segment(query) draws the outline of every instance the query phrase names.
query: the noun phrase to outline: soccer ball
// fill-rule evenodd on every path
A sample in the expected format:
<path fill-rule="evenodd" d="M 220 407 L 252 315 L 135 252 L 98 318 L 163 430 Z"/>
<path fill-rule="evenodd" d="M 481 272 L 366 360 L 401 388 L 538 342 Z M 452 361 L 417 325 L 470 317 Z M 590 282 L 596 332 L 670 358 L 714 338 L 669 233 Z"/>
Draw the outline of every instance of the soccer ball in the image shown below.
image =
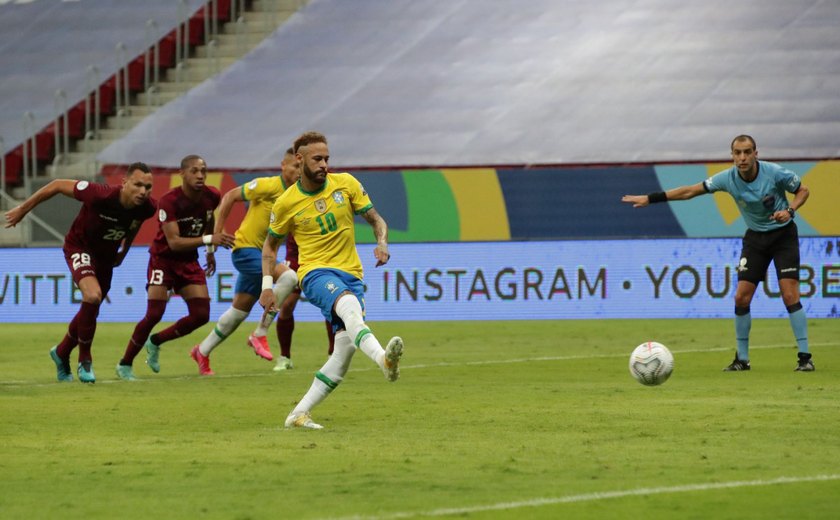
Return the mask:
<path fill-rule="evenodd" d="M 629 360 L 629 369 L 634 378 L 642 384 L 648 386 L 654 386 L 662 384 L 671 376 L 674 365 L 674 359 L 672 354 L 666 346 L 656 342 L 645 342 L 634 349 Z"/>

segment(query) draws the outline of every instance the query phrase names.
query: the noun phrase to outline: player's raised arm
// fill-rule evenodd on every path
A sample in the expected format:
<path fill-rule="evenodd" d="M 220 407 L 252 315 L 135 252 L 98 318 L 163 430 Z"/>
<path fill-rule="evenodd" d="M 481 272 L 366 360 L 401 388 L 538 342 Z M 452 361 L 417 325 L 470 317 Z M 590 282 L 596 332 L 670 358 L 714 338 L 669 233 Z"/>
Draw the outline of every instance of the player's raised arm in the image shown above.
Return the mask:
<path fill-rule="evenodd" d="M 218 217 L 215 222 L 214 233 L 220 233 L 224 231 L 224 226 L 233 206 L 236 202 L 240 202 L 244 200 L 242 196 L 242 186 L 237 186 L 225 193 L 221 200 L 218 210 Z"/>
<path fill-rule="evenodd" d="M 624 195 L 621 200 L 623 202 L 633 204 L 633 207 L 644 207 L 656 203 L 680 200 L 687 200 L 703 194 L 707 192 L 702 182 L 695 184 L 682 186 L 663 192 L 653 192 L 646 195 Z"/>
<path fill-rule="evenodd" d="M 260 294 L 259 301 L 260 305 L 268 312 L 275 312 L 277 305 L 275 295 L 272 289 L 274 281 L 273 275 L 277 257 L 277 251 L 284 237 L 269 232 L 263 245 L 262 252 L 262 272 L 263 276 L 262 283 L 262 290 Z"/>
<path fill-rule="evenodd" d="M 362 214 L 363 218 L 372 226 L 377 245 L 374 250 L 374 255 L 377 260 L 376 267 L 386 264 L 390 258 L 390 254 L 388 250 L 388 227 L 386 222 L 378 213 L 375 208 L 371 208 Z"/>
<path fill-rule="evenodd" d="M 21 204 L 7 211 L 4 216 L 6 221 L 5 228 L 12 228 L 24 218 L 26 214 L 43 202 L 60 193 L 74 199 L 74 187 L 78 181 L 63 179 L 55 179 L 37 191 L 33 194 Z"/>

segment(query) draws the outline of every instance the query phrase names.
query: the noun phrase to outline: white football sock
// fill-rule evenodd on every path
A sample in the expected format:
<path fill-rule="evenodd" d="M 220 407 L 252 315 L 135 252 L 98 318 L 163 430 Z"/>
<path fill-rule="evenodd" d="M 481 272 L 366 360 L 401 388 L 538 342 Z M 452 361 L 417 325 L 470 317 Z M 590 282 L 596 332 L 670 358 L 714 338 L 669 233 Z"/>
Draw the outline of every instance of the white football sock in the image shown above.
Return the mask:
<path fill-rule="evenodd" d="M 350 294 L 346 294 L 339 298 L 335 305 L 335 311 L 344 323 L 347 331 L 355 344 L 369 357 L 381 367 L 384 366 L 385 351 L 363 320 L 361 305 L 355 295 Z"/>
<path fill-rule="evenodd" d="M 280 274 L 272 289 L 275 295 L 275 300 L 278 310 L 289 294 L 294 290 L 298 283 L 296 271 L 288 270 Z M 263 316 L 254 332 L 254 336 L 266 336 L 268 330 L 277 313 L 263 313 Z"/>
<path fill-rule="evenodd" d="M 310 388 L 291 413 L 295 414 L 310 411 L 319 404 L 340 384 L 348 370 L 356 349 L 348 333 L 344 331 L 336 334 L 334 350 L 332 355 L 317 373 Z"/>
<path fill-rule="evenodd" d="M 217 346 L 236 330 L 241 323 L 246 319 L 249 313 L 235 308 L 231 307 L 223 313 L 213 330 L 199 345 L 199 350 L 203 356 L 209 356 L 213 349 Z"/>

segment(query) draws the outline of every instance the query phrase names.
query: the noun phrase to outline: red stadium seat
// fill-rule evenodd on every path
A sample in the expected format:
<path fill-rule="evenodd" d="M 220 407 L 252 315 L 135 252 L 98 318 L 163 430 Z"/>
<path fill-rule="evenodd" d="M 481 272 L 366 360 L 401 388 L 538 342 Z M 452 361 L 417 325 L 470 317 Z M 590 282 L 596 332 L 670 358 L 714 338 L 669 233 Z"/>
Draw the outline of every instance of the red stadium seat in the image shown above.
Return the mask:
<path fill-rule="evenodd" d="M 85 127 L 85 103 L 82 101 L 68 110 L 68 124 L 69 136 L 74 139 L 80 139 L 84 137 Z M 60 131 L 63 131 L 63 122 Z"/>
<path fill-rule="evenodd" d="M 217 0 L 218 5 L 217 10 L 218 19 L 220 23 L 227 22 L 231 21 L 231 0 Z"/>
<path fill-rule="evenodd" d="M 113 76 L 100 86 L 99 92 L 100 100 L 100 109 L 101 115 L 114 115 L 115 97 L 115 80 Z M 95 92 L 90 95 L 95 95 Z"/>
<path fill-rule="evenodd" d="M 162 69 L 170 68 L 176 66 L 176 59 L 175 55 L 176 47 L 175 33 L 173 32 L 165 36 L 159 43 L 159 59 L 157 66 Z"/>
<path fill-rule="evenodd" d="M 34 62 L 19 64 L 22 75 L 28 78 L 35 73 L 40 79 L 32 81 L 28 87 L 3 98 L 0 107 L 4 110 L 0 125 L 3 129 L 2 134 L 11 147 L 21 143 L 25 136 L 18 112 L 30 108 L 35 128 L 41 128 L 41 135 L 37 136 L 40 160 L 49 159 L 47 142 L 64 132 L 63 122 L 53 129 L 50 118 L 55 116 L 52 94 L 60 88 L 68 93 L 68 137 L 75 139 L 84 138 L 86 95 L 93 99 L 90 70 L 93 66 L 100 71 L 99 104 L 98 110 L 103 117 L 113 114 L 116 97 L 115 73 L 116 67 L 127 67 L 128 89 L 135 93 L 142 91 L 145 85 L 146 66 L 151 64 L 153 75 L 176 65 L 175 26 L 188 27 L 189 35 L 187 46 L 204 45 L 205 35 L 205 7 L 202 2 L 193 5 L 193 12 L 184 12 L 177 2 L 169 0 L 146 0 L 142 2 L 118 2 L 104 9 L 83 2 L 74 6 L 36 2 L 15 2 L 19 4 L 35 4 L 30 6 L 4 10 L 0 42 L 23 42 L 21 48 L 34 55 L 40 51 L 35 42 L 54 40 L 68 58 L 55 60 L 49 66 Z M 53 9 L 56 16 L 49 16 L 50 23 L 45 23 L 44 33 L 28 35 L 25 29 L 32 18 Z M 157 44 L 159 53 L 156 60 L 144 46 L 149 44 L 149 27 L 158 28 L 162 37 Z M 215 12 L 220 21 L 231 19 L 232 0 L 217 0 Z M 126 63 L 115 63 L 113 46 L 100 44 L 113 38 L 120 42 L 120 49 L 126 49 L 125 54 L 117 53 Z M 109 23 L 99 26 L 105 21 L 122 20 L 126 25 Z M 0 85 L 4 87 L 15 84 L 13 80 Z M 100 30 L 107 38 L 99 38 Z M 89 37 L 94 30 L 96 37 Z"/>
<path fill-rule="evenodd" d="M 55 150 L 55 124 L 53 122 L 35 135 L 36 154 L 38 161 L 46 163 L 50 162 L 54 158 Z M 26 140 L 27 151 L 31 154 L 31 139 Z"/>
<path fill-rule="evenodd" d="M 145 54 L 142 54 L 130 62 L 129 61 L 128 67 L 129 87 L 130 91 L 135 93 L 144 91 L 145 75 Z"/>
<path fill-rule="evenodd" d="M 65 126 L 64 121 L 53 121 L 36 134 L 37 160 L 42 163 L 47 163 L 53 160 L 56 152 L 55 147 L 56 133 L 62 140 Z M 163 70 L 176 66 L 176 31 L 173 29 L 158 42 L 159 48 L 158 60 L 150 65 Z M 129 90 L 133 93 L 143 92 L 145 84 L 146 53 L 142 52 L 127 64 Z M 115 114 L 116 88 L 116 77 L 112 74 L 99 87 L 99 108 L 101 118 Z M 85 129 L 85 99 L 68 109 L 67 116 L 68 136 L 74 140 L 84 139 Z M 201 5 L 185 23 L 189 24 L 189 47 L 204 45 L 205 31 L 205 7 Z M 11 186 L 22 183 L 23 145 L 6 154 L 7 181 Z M 218 21 L 222 23 L 230 20 L 232 12 L 232 0 L 218 0 Z M 91 91 L 90 95 L 91 110 L 94 111 L 95 93 Z M 150 52 L 150 60 L 154 60 L 153 48 Z M 149 70 L 154 75 L 154 68 Z M 26 147 L 31 146 L 27 140 Z"/>
<path fill-rule="evenodd" d="M 5 155 L 6 171 L 6 182 L 8 186 L 18 186 L 22 184 L 23 176 L 22 145 L 9 152 Z"/>
<path fill-rule="evenodd" d="M 189 42 L 190 48 L 204 44 L 204 9 L 202 6 L 189 20 Z M 182 34 L 186 30 L 182 28 Z"/>

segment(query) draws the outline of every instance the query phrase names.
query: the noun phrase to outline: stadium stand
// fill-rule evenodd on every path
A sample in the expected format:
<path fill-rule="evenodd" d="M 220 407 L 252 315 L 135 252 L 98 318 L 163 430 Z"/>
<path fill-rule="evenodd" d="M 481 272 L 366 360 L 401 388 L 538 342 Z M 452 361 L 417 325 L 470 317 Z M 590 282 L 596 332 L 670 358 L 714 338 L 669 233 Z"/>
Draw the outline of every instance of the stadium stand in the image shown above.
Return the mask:
<path fill-rule="evenodd" d="M 37 0 L 29 2 L 0 2 L 0 120 L 0 154 L 4 171 L 3 185 L 18 185 L 25 170 L 43 171 L 45 165 L 53 162 L 52 173 L 67 176 L 91 176 L 96 170 L 83 163 L 74 169 L 69 164 L 102 148 L 111 139 L 122 134 L 142 117 L 232 62 L 277 25 L 276 11 L 298 6 L 298 0 L 210 0 L 205 2 L 158 0 L 146 2 L 110 2 L 106 0 L 82 0 L 74 2 Z M 245 12 L 249 9 L 269 9 L 269 14 Z M 116 114 L 115 122 L 103 120 Z"/>
<path fill-rule="evenodd" d="M 615 0 L 600 3 L 481 1 L 446 3 L 427 1 L 313 0 L 265 40 L 268 16 L 252 12 L 261 29 L 248 38 L 257 47 L 251 53 L 218 51 L 235 65 L 205 81 L 188 69 L 182 83 L 190 94 L 179 98 L 180 92 L 139 93 L 124 124 L 134 130 L 106 127 L 90 151 L 118 138 L 98 155 L 106 181 L 119 182 L 123 165 L 141 159 L 166 176 L 187 152 L 203 154 L 213 172 L 210 183 L 224 191 L 255 175 L 275 170 L 282 150 L 301 130 L 318 129 L 329 135 L 334 166 L 357 173 L 390 221 L 393 241 L 510 240 L 635 236 L 641 228 L 648 237 L 739 236 L 744 228 L 733 209 L 709 197 L 699 206 L 661 206 L 628 218 L 619 204 L 605 209 L 601 220 L 581 216 L 641 186 L 669 187 L 698 180 L 724 166 L 729 138 L 744 131 L 758 136 L 762 158 L 783 160 L 826 200 L 836 200 L 839 161 L 823 160 L 840 156 L 836 135 L 840 123 L 840 44 L 835 28 L 840 19 L 840 4 L 814 1 L 749 0 L 734 6 L 718 0 L 680 7 L 658 0 L 630 7 Z M 802 236 L 837 234 L 833 205 L 814 198 L 798 216 Z M 44 205 L 42 218 L 61 233 L 68 217 L 61 208 Z M 200 8 L 189 18 L 190 42 L 200 43 L 205 12 Z M 37 135 L 39 155 L 49 149 L 54 136 L 51 125 Z M 131 79 L 142 77 L 142 52 L 127 63 Z M 31 237 L 36 244 L 54 241 L 48 230 L 34 229 Z M 156 196 L 179 181 L 176 175 L 156 182 Z M 420 209 L 431 202 L 442 217 L 431 223 Z M 266 0 L 293 13 L 300 4 L 295 0 Z M 161 65 L 173 65 L 173 50 L 161 44 Z M 71 109 L 70 133 L 77 135 L 81 119 Z M 162 107 L 145 107 L 153 97 L 175 100 Z M 10 153 L 6 161 L 20 172 L 21 156 Z M 231 18 L 224 1 L 220 1 L 220 19 Z M 146 243 L 152 231 L 144 229 L 137 243 Z M 193 53 L 207 58 L 210 48 L 202 47 Z"/>
<path fill-rule="evenodd" d="M 20 144 L 32 136 L 23 134 L 26 129 L 22 122 L 29 110 L 29 129 L 37 131 L 36 139 L 38 160 L 49 161 L 54 151 L 54 126 L 49 126 L 59 113 L 61 104 L 70 109 L 68 124 L 70 137 L 82 138 L 84 121 L 84 99 L 90 92 L 89 67 L 98 67 L 99 75 L 111 87 L 102 90 L 100 101 L 103 113 L 108 113 L 113 107 L 113 75 L 124 65 L 117 62 L 115 49 L 118 44 L 124 45 L 126 57 L 141 54 L 148 42 L 147 21 L 153 18 L 162 34 L 172 29 L 178 24 L 178 11 L 170 0 L 116 3 L 105 0 L 86 0 L 72 3 L 47 0 L 39 0 L 29 3 L 8 3 L 0 6 L 0 74 L 4 78 L 0 85 L 0 134 L 10 150 L 18 149 L 6 163 L 11 183 L 16 183 L 22 164 Z M 142 75 L 132 74 L 134 81 L 142 80 Z"/>
<path fill-rule="evenodd" d="M 760 136 L 762 157 L 784 159 L 838 157 L 840 150 L 836 137 L 840 130 L 840 3 L 815 0 L 716 0 L 677 4 L 664 0 L 630 4 L 617 0 L 596 2 L 518 1 L 513 0 L 441 2 L 430 0 L 314 0 L 250 54 L 226 71 L 156 113 L 98 155 L 101 162 L 123 164 L 140 157 L 156 165 L 173 166 L 186 151 L 204 154 L 214 167 L 265 168 L 279 163 L 282 146 L 303 130 L 318 129 L 330 137 L 335 165 L 361 167 L 557 164 L 614 164 L 727 160 L 728 138 L 744 132 Z"/>

